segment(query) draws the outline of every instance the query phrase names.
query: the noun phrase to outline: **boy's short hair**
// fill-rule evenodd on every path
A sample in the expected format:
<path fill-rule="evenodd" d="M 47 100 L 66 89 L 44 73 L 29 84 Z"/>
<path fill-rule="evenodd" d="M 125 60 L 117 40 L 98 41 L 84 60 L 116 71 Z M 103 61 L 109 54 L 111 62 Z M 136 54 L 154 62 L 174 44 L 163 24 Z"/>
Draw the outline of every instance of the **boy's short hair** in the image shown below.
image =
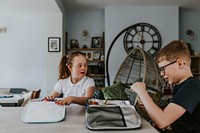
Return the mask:
<path fill-rule="evenodd" d="M 184 59 L 187 63 L 188 64 L 190 65 L 191 60 L 190 53 L 188 47 L 188 46 L 184 41 L 180 40 L 176 40 L 172 41 L 161 49 L 157 55 L 156 58 L 157 63 L 158 63 L 165 60 L 168 61 L 172 62 L 173 61 L 179 59 Z"/>

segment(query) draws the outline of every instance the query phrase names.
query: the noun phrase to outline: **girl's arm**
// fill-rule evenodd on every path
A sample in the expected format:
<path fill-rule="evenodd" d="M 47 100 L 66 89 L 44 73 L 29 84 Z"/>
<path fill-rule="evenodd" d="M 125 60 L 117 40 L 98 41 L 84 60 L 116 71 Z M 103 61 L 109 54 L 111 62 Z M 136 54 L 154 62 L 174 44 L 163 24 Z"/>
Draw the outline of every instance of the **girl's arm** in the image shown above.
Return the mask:
<path fill-rule="evenodd" d="M 57 101 L 56 103 L 60 105 L 71 105 L 69 104 L 73 103 L 85 106 L 86 104 L 87 99 L 93 97 L 93 95 L 95 87 L 94 86 L 90 86 L 90 87 L 86 89 L 86 93 L 85 96 L 82 97 L 72 96 L 67 97 L 62 100 Z"/>
<path fill-rule="evenodd" d="M 60 96 L 60 95 L 61 94 L 56 91 L 54 89 L 50 95 L 45 97 L 45 99 L 51 99 L 52 100 Z"/>

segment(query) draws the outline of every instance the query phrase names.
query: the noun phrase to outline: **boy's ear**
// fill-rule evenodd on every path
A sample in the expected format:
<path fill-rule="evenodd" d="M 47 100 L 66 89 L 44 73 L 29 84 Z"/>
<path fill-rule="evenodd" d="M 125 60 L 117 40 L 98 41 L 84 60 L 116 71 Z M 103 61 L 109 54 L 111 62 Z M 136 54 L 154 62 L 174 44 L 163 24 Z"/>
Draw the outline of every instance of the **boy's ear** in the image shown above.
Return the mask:
<path fill-rule="evenodd" d="M 177 62 L 180 68 L 184 68 L 182 67 L 186 64 L 184 60 L 180 59 L 177 59 Z"/>

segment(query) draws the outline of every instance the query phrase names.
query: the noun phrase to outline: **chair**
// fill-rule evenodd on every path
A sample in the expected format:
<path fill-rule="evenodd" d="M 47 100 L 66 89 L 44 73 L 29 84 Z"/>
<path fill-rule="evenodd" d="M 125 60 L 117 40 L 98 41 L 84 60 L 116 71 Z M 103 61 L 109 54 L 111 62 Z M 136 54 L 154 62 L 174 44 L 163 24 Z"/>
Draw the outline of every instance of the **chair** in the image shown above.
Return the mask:
<path fill-rule="evenodd" d="M 29 93 L 24 93 L 23 96 L 24 99 L 21 105 L 21 107 L 23 107 L 31 100 L 32 92 L 32 91 L 27 92 Z"/>
<path fill-rule="evenodd" d="M 145 83 L 148 88 L 153 88 L 157 90 L 162 91 L 163 85 L 162 87 L 163 80 L 161 76 L 160 75 L 159 70 L 157 64 L 153 58 L 146 52 L 140 48 L 138 47 L 136 48 L 134 48 L 127 56 L 122 63 L 115 77 L 114 82 L 121 82 L 126 86 L 124 87 L 129 87 L 135 82 L 140 81 Z"/>
<path fill-rule="evenodd" d="M 35 91 L 32 91 L 31 99 L 34 99 L 39 98 L 41 90 L 42 89 L 39 89 Z"/>
<path fill-rule="evenodd" d="M 23 95 L 24 99 L 22 105 L 21 103 L 21 107 L 24 107 L 28 102 L 29 104 L 30 100 L 34 99 L 39 98 L 41 90 L 42 89 L 40 89 L 33 91 L 29 91 L 28 93 L 24 93 Z"/>
<path fill-rule="evenodd" d="M 151 97 L 154 102 L 158 105 L 159 105 L 163 96 L 163 92 L 162 94 L 164 82 L 162 77 L 160 75 L 159 70 L 157 64 L 153 58 L 146 52 L 140 48 L 136 47 L 129 53 L 122 63 L 115 77 L 113 85 L 116 85 L 116 83 L 120 83 L 123 84 L 123 88 L 131 102 L 135 104 L 139 114 L 144 117 L 147 121 L 151 121 L 146 111 L 145 110 L 141 110 L 139 106 L 136 103 L 138 99 L 136 94 L 132 92 L 129 91 L 130 86 L 135 82 L 140 81 L 145 83 L 147 88 L 147 91 Z"/>
<path fill-rule="evenodd" d="M 150 92 L 154 92 L 152 96 L 155 96 L 155 94 L 162 94 L 163 90 L 163 86 L 164 82 L 162 77 L 160 75 L 159 70 L 157 64 L 154 59 L 150 56 L 150 53 L 146 52 L 142 49 L 141 49 L 139 45 L 136 47 L 132 45 L 131 40 L 130 42 L 130 46 L 127 50 L 126 48 L 127 48 L 121 38 L 125 35 L 124 34 L 131 30 L 135 27 L 135 25 L 131 25 L 124 29 L 120 32 L 117 35 L 113 40 L 111 44 L 108 49 L 108 51 L 106 57 L 106 73 L 107 83 L 109 87 L 110 85 L 109 66 L 110 55 L 114 46 L 116 45 L 120 45 L 124 44 L 124 46 L 125 50 L 128 54 L 124 61 L 122 63 L 115 77 L 113 84 L 121 82 L 124 86 L 125 89 L 130 88 L 130 84 L 131 85 L 135 82 L 140 81 L 145 83 L 147 87 L 147 88 Z M 128 96 L 133 101 L 135 97 L 135 93 L 133 97 L 130 92 L 131 91 L 126 91 Z"/>

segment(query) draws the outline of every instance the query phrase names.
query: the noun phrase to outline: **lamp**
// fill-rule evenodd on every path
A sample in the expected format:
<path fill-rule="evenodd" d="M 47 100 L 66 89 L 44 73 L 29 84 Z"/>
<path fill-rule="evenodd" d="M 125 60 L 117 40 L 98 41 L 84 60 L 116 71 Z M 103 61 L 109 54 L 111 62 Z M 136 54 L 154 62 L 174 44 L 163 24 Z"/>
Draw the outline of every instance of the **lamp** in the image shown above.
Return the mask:
<path fill-rule="evenodd" d="M 0 26 L 0 33 L 4 33 L 8 30 L 6 29 L 8 28 Z"/>

